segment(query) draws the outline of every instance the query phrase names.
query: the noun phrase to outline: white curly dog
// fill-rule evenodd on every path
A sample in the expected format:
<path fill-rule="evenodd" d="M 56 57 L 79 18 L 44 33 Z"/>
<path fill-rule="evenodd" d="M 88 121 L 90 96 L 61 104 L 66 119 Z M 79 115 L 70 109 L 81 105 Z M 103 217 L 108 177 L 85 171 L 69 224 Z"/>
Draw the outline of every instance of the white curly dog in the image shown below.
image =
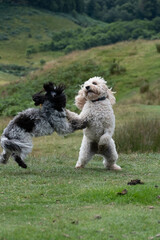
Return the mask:
<path fill-rule="evenodd" d="M 76 168 L 82 168 L 90 161 L 92 157 L 96 154 L 103 156 L 103 163 L 105 168 L 109 170 L 121 170 L 121 167 L 116 164 L 118 157 L 114 141 L 112 138 L 114 132 L 115 126 L 115 116 L 113 111 L 112 106 L 115 102 L 114 92 L 113 92 L 107 87 L 106 82 L 102 77 L 98 77 L 91 78 L 83 84 L 75 99 L 75 103 L 78 108 L 83 111 L 79 115 L 73 112 L 68 111 L 68 117 L 73 119 L 77 119 L 87 122 L 87 127 L 83 130 L 84 134 L 79 154 L 78 160 L 76 164 Z"/>

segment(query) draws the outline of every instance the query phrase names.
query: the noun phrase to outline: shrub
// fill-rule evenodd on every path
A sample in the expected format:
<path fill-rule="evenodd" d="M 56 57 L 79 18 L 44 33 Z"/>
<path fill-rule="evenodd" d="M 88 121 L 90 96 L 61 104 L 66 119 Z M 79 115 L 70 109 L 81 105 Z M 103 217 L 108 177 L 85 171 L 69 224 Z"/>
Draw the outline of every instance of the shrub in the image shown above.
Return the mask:
<path fill-rule="evenodd" d="M 32 34 L 30 32 L 28 35 L 28 38 L 32 38 Z"/>
<path fill-rule="evenodd" d="M 12 64 L 7 64 L 9 65 L 5 64 L 0 64 L 0 71 L 7 73 L 14 74 L 12 75 L 19 76 L 23 76 L 27 75 L 28 72 L 32 70 L 34 70 L 34 68 L 31 68 L 23 66 Z"/>
<path fill-rule="evenodd" d="M 160 139 L 160 130 L 159 132 L 160 127 L 160 123 L 159 119 L 155 118 L 151 119 L 147 119 L 143 117 L 143 118 L 139 119 L 136 119 L 127 123 L 125 123 L 121 126 L 116 128 L 115 135 L 115 140 L 118 152 L 123 152 L 127 153 L 132 152 L 155 152 L 160 151 L 160 143 L 159 145 Z"/>
<path fill-rule="evenodd" d="M 5 34 L 0 34 L 0 41 L 3 41 L 6 40 L 4 41 L 9 40 L 8 36 Z"/>
<path fill-rule="evenodd" d="M 126 68 L 120 65 L 119 62 L 115 59 L 114 58 L 109 68 L 109 75 L 118 74 L 120 74 L 126 72 Z"/>
<path fill-rule="evenodd" d="M 51 44 L 44 43 L 40 43 L 39 47 L 39 51 L 43 52 L 47 51 L 52 50 L 51 48 Z"/>
<path fill-rule="evenodd" d="M 47 62 L 43 59 L 41 59 L 40 62 L 41 65 L 43 65 Z"/>
<path fill-rule="evenodd" d="M 37 52 L 36 48 L 32 45 L 30 46 L 26 49 L 26 57 L 30 57 L 30 55 Z"/>
<path fill-rule="evenodd" d="M 149 87 L 150 87 L 148 82 L 145 81 L 141 86 L 140 89 L 140 93 L 142 94 L 149 91 Z"/>
<path fill-rule="evenodd" d="M 160 53 L 160 43 L 157 43 L 156 46 L 157 52 Z"/>

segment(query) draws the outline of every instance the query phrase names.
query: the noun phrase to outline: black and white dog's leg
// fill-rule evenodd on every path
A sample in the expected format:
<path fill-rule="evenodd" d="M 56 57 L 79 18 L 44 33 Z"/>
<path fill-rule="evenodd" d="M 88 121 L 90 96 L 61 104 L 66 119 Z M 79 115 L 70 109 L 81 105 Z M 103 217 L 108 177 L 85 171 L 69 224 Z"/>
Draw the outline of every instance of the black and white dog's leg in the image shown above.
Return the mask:
<path fill-rule="evenodd" d="M 26 139 L 29 141 L 25 142 L 18 142 L 17 140 L 17 144 L 18 144 L 20 148 L 19 151 L 16 152 L 16 150 L 12 155 L 12 156 L 15 161 L 15 163 L 16 161 L 18 165 L 23 168 L 27 168 L 27 166 L 25 162 L 24 161 L 24 160 L 27 156 L 32 150 L 33 145 L 32 144 L 32 139 L 30 138 Z"/>
<path fill-rule="evenodd" d="M 3 150 L 3 151 L 0 155 L 0 163 L 4 164 L 8 164 L 7 163 L 11 154 L 10 152 L 4 149 Z"/>
<path fill-rule="evenodd" d="M 87 127 L 87 123 L 86 119 L 84 119 L 77 114 L 78 113 L 72 112 L 71 111 L 67 109 L 66 111 L 67 117 L 67 118 L 73 129 L 73 131 L 78 130 L 79 130 L 83 129 Z"/>
<path fill-rule="evenodd" d="M 22 161 L 21 157 L 15 154 L 12 155 L 14 159 L 20 167 L 25 168 L 27 168 L 27 166 L 23 160 Z"/>

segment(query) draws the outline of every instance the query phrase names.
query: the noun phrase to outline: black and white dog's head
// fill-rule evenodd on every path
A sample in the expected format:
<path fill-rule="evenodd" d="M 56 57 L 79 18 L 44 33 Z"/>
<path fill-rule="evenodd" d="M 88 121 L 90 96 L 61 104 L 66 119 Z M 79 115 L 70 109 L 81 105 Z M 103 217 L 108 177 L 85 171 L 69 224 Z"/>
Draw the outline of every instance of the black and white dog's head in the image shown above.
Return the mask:
<path fill-rule="evenodd" d="M 64 107 L 65 109 L 66 103 L 66 97 L 64 93 L 64 89 L 65 89 L 64 85 L 61 84 L 57 86 L 51 82 L 50 82 L 43 84 L 44 89 L 43 91 L 40 92 L 33 95 L 32 98 L 35 103 L 36 107 L 37 106 L 41 104 L 43 105 L 45 102 L 49 102 L 52 108 L 57 109 L 55 110 L 62 111 Z M 44 90 L 46 92 L 47 93 L 43 94 Z"/>

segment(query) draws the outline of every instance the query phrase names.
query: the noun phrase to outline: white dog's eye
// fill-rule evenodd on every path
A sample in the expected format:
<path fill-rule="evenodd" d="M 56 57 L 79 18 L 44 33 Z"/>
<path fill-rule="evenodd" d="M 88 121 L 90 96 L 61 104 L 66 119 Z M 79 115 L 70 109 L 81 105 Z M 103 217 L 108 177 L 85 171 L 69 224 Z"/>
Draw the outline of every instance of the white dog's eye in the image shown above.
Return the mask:
<path fill-rule="evenodd" d="M 98 83 L 94 82 L 91 84 L 98 85 L 96 84 Z"/>

